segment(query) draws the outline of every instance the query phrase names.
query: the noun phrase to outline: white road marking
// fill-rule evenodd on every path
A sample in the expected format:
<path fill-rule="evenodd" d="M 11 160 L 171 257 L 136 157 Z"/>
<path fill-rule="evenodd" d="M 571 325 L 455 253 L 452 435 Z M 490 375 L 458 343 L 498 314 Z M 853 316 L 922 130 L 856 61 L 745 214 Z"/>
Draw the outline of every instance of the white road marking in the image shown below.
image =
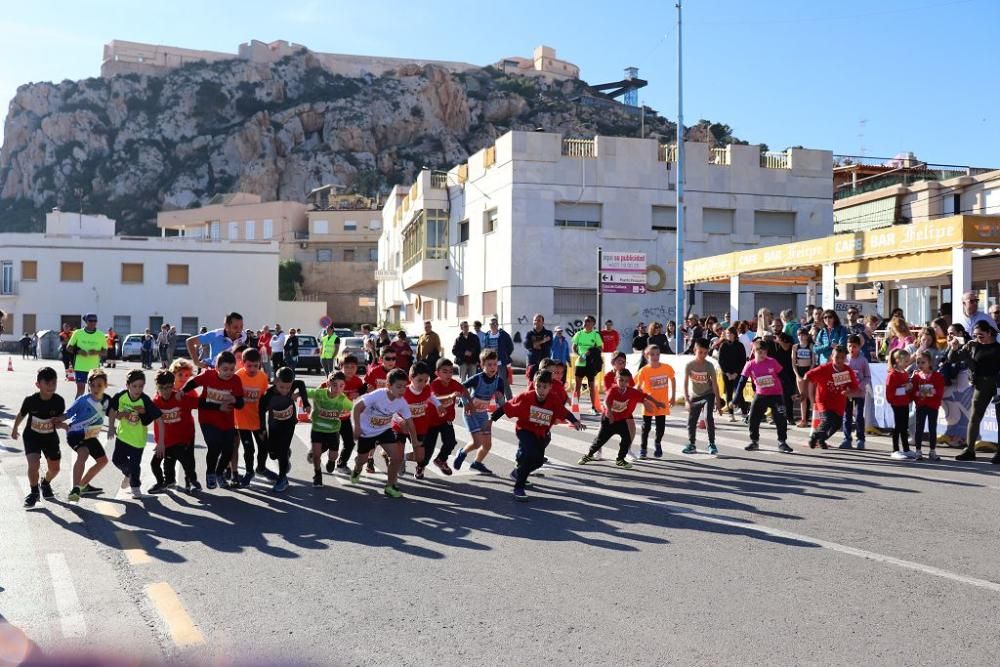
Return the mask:
<path fill-rule="evenodd" d="M 81 637 L 87 633 L 86 624 L 81 609 L 79 600 L 65 556 L 61 553 L 50 553 L 46 555 L 54 592 L 54 597 L 60 618 L 60 623 L 63 636 L 68 638 Z"/>

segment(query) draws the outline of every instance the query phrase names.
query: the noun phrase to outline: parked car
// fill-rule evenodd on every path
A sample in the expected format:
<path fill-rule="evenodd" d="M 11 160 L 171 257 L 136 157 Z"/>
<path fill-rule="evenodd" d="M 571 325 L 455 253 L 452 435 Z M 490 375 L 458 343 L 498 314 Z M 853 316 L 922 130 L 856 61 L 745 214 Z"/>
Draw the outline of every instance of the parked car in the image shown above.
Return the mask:
<path fill-rule="evenodd" d="M 342 365 L 342 361 L 346 356 L 351 355 L 355 356 L 358 360 L 358 375 L 364 374 L 366 367 L 366 359 L 364 347 L 364 337 L 351 336 L 342 339 L 338 362 L 338 366 Z"/>
<path fill-rule="evenodd" d="M 176 339 L 174 353 L 174 358 L 190 358 L 186 345 L 187 339 L 191 337 L 191 334 L 183 333 L 178 333 Z"/>
<path fill-rule="evenodd" d="M 335 328 L 334 331 L 335 335 L 340 339 L 356 336 L 352 329 L 346 328 Z"/>
<path fill-rule="evenodd" d="M 309 372 L 322 372 L 322 367 L 320 357 L 320 349 L 318 339 L 314 336 L 310 335 L 298 334 L 299 348 L 298 362 L 295 370 L 304 369 Z"/>
<path fill-rule="evenodd" d="M 141 361 L 141 345 L 143 334 L 129 334 L 124 339 L 121 345 L 121 351 L 120 356 L 122 361 Z"/>

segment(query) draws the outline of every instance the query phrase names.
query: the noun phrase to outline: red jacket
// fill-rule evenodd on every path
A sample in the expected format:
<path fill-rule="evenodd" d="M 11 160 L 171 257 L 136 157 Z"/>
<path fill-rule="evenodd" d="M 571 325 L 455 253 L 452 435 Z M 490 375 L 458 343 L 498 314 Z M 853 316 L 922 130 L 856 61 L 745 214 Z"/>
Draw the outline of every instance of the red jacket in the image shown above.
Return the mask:
<path fill-rule="evenodd" d="M 913 391 L 912 387 L 908 390 L 904 388 L 910 381 L 910 376 L 904 371 L 892 370 L 888 372 L 886 388 L 886 401 L 893 406 L 907 406 L 913 401 Z"/>
<path fill-rule="evenodd" d="M 936 411 L 941 406 L 944 388 L 944 376 L 939 372 L 933 371 L 926 378 L 922 377 L 919 372 L 912 375 L 913 392 L 914 402 L 916 406 L 930 408 Z"/>

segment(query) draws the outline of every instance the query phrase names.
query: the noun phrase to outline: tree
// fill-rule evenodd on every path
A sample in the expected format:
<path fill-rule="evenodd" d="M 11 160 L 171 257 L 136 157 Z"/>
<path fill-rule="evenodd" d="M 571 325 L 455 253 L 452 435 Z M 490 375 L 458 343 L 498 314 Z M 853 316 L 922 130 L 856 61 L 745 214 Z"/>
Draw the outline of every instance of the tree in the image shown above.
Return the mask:
<path fill-rule="evenodd" d="M 295 300 L 296 292 L 296 285 L 301 286 L 304 281 L 302 265 L 298 262 L 294 260 L 285 260 L 279 263 L 279 300 L 290 301 Z"/>

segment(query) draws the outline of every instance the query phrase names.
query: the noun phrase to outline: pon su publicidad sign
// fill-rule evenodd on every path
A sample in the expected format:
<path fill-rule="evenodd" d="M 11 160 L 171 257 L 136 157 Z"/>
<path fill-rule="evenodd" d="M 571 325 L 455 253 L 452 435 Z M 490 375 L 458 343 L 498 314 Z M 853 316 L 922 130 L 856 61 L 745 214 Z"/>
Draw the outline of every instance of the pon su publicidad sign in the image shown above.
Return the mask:
<path fill-rule="evenodd" d="M 647 271 L 646 254 L 639 252 L 603 252 L 601 256 L 600 272 L 601 292 L 605 294 L 625 293 L 630 294 L 646 294 Z"/>

